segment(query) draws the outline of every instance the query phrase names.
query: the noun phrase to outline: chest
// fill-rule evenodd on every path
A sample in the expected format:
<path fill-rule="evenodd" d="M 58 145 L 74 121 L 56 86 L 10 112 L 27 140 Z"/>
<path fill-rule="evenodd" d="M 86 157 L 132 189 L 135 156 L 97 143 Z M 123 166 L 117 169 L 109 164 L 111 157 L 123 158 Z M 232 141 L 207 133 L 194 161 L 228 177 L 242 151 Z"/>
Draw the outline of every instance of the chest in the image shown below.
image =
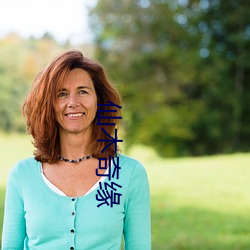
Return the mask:
<path fill-rule="evenodd" d="M 88 192 L 90 188 L 91 188 L 99 181 L 100 177 L 96 175 L 96 169 L 99 166 L 94 163 L 96 162 L 92 162 L 84 165 L 71 166 L 73 165 L 65 166 L 51 166 L 44 164 L 43 167 L 43 172 L 46 178 L 54 185 L 64 193 L 68 196 L 75 197 L 81 196 Z M 102 174 L 106 171 L 102 169 Z"/>

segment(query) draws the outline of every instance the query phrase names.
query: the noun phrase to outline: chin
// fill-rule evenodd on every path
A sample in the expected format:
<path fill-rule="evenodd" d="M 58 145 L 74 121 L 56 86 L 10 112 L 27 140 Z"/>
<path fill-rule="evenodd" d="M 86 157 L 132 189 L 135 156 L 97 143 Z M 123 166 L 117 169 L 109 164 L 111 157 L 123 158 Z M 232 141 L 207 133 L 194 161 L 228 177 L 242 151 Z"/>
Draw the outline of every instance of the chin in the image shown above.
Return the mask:
<path fill-rule="evenodd" d="M 78 128 L 80 127 L 76 128 L 72 128 L 73 127 L 69 128 L 63 128 L 62 131 L 64 134 L 80 134 L 88 131 L 90 129 L 86 128 Z"/>

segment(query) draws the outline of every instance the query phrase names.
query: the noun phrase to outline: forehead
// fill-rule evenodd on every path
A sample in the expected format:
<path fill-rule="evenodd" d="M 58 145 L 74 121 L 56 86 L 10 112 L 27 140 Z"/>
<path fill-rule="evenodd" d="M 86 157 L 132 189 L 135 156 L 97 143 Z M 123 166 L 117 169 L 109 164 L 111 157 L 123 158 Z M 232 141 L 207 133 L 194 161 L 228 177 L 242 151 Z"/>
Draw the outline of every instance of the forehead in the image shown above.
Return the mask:
<path fill-rule="evenodd" d="M 71 70 L 68 74 L 64 79 L 60 87 L 63 88 L 71 88 L 75 87 L 84 86 L 93 88 L 94 87 L 93 82 L 88 72 L 82 69 L 78 68 Z"/>

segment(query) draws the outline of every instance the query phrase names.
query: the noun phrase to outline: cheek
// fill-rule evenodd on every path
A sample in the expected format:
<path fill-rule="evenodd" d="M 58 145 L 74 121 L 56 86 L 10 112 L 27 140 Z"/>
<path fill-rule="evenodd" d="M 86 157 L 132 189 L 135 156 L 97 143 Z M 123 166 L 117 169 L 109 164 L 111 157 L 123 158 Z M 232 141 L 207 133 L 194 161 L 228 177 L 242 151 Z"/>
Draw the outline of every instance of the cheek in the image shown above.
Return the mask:
<path fill-rule="evenodd" d="M 91 108 L 91 112 L 93 115 L 94 117 L 96 115 L 97 109 L 97 104 L 95 101 L 93 104 L 92 102 L 90 106 Z"/>
<path fill-rule="evenodd" d="M 53 108 L 54 108 L 54 113 L 57 121 L 60 120 L 60 117 L 62 113 L 64 105 L 62 102 L 56 102 Z"/>
<path fill-rule="evenodd" d="M 58 113 L 62 111 L 64 109 L 65 105 L 65 101 L 64 100 L 60 100 L 59 102 L 58 100 L 54 106 L 54 109 L 56 113 Z"/>
<path fill-rule="evenodd" d="M 90 105 L 91 107 L 91 111 L 93 118 L 95 118 L 97 113 L 97 100 L 95 99 L 94 101 L 93 99 Z"/>
<path fill-rule="evenodd" d="M 90 108 L 94 111 L 97 111 L 97 99 L 95 95 L 94 99 L 92 96 L 91 100 L 90 98 L 88 103 L 89 107 L 92 107 Z"/>

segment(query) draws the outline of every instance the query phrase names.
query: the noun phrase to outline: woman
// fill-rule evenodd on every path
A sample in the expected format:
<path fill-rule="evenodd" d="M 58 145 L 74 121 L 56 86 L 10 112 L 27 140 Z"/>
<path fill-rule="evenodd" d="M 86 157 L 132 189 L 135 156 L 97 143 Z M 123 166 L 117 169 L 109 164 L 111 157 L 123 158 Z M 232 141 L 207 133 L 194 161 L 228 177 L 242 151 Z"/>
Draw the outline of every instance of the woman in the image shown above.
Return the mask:
<path fill-rule="evenodd" d="M 123 236 L 126 250 L 140 250 L 151 249 L 150 224 L 149 188 L 147 176 L 144 167 L 136 160 L 123 155 L 116 152 L 116 143 L 110 138 L 115 138 L 120 112 L 121 105 L 119 95 L 109 82 L 101 65 L 85 57 L 78 51 L 73 50 L 62 54 L 57 57 L 36 77 L 29 94 L 23 105 L 23 112 L 26 118 L 28 131 L 33 137 L 33 142 L 36 149 L 33 157 L 20 161 L 10 172 L 6 191 L 5 210 L 2 240 L 2 249 L 63 250 L 120 249 Z"/>

